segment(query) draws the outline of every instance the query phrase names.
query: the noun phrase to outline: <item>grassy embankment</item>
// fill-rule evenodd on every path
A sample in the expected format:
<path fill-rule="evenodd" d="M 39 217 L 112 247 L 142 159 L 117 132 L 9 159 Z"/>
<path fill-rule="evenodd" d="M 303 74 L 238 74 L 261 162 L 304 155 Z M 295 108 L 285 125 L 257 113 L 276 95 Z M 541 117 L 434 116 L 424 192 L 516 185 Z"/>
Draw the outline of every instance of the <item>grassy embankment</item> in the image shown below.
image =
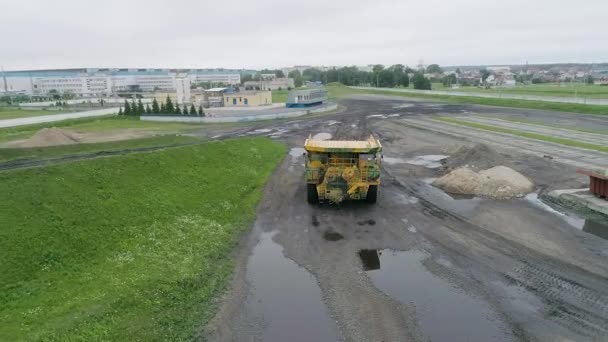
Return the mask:
<path fill-rule="evenodd" d="M 19 148 L 0 148 L 0 163 L 21 159 L 46 159 L 59 157 L 68 155 L 73 156 L 93 153 L 119 151 L 129 149 L 147 148 L 193 144 L 203 142 L 204 138 L 175 135 L 165 135 L 161 136 L 97 143 L 87 143 L 41 147 Z"/>
<path fill-rule="evenodd" d="M 34 110 L 24 109 L 20 109 L 19 107 L 11 106 L 0 106 L 0 120 L 9 119 L 29 117 L 66 113 L 66 111 L 62 110 L 50 110 L 38 109 Z"/>
<path fill-rule="evenodd" d="M 502 116 L 484 115 L 479 115 L 479 116 L 498 120 L 531 125 L 545 127 L 564 129 L 581 132 L 587 133 L 602 134 L 608 134 L 608 130 L 601 130 L 581 128 L 570 126 L 555 124 L 548 124 L 544 122 L 526 119 L 515 117 Z"/>
<path fill-rule="evenodd" d="M 504 133 L 527 138 L 575 147 L 583 148 L 603 152 L 608 152 L 608 146 L 592 144 L 569 139 L 562 138 L 527 132 L 506 128 L 483 124 L 475 123 L 447 117 L 435 117 L 434 120 L 450 123 L 457 124 L 462 126 L 500 133 Z"/>
<path fill-rule="evenodd" d="M 458 96 L 430 94 L 412 93 L 403 93 L 386 90 L 360 89 L 353 89 L 340 85 L 328 86 L 330 98 L 354 94 L 371 94 L 397 96 L 401 97 L 433 99 L 444 101 L 451 103 L 472 104 L 506 107 L 544 110 L 577 113 L 601 115 L 608 115 L 608 106 L 579 104 L 550 102 L 524 100 L 502 99 L 486 98 L 471 96 Z"/>
<path fill-rule="evenodd" d="M 222 292 L 233 269 L 231 253 L 241 234 L 251 223 L 264 183 L 287 150 L 284 146 L 263 137 L 210 143 L 164 150 L 152 153 L 136 153 L 118 157 L 104 158 L 40 168 L 0 172 L 0 211 L 3 223 L 0 232 L 0 249 L 3 253 L 0 269 L 0 341 L 42 340 L 51 341 L 187 341 L 213 313 L 215 300 Z"/>
<path fill-rule="evenodd" d="M 31 159 L 50 158 L 70 154 L 81 154 L 99 151 L 109 151 L 143 147 L 162 146 L 200 142 L 200 138 L 179 136 L 175 133 L 186 133 L 193 130 L 201 129 L 200 125 L 177 123 L 170 123 L 139 121 L 138 118 L 113 116 L 115 117 L 91 118 L 85 118 L 7 128 L 0 128 L 0 143 L 15 140 L 27 139 L 42 128 L 49 127 L 56 127 L 85 132 L 102 133 L 128 129 L 142 130 L 157 135 L 145 138 L 99 143 L 86 143 L 70 145 L 24 148 L 0 148 L 0 162 L 24 158 Z"/>
<path fill-rule="evenodd" d="M 508 94 L 529 95 L 542 96 L 565 97 L 574 97 L 594 99 L 608 99 L 608 87 L 596 85 L 573 84 L 565 83 L 560 85 L 556 83 L 552 84 L 539 84 L 523 85 L 519 84 L 511 88 L 494 88 L 486 89 L 475 87 L 471 87 L 449 88 L 445 87 L 440 83 L 433 83 L 433 90 L 453 91 L 479 93 L 494 94 Z"/>

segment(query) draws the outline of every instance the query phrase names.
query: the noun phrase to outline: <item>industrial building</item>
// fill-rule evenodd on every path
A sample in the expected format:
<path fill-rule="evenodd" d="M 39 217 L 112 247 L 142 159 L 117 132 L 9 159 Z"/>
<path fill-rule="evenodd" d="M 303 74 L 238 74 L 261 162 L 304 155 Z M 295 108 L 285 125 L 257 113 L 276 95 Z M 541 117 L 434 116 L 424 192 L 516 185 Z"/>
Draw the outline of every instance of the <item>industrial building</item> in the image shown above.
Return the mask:
<path fill-rule="evenodd" d="M 60 93 L 70 93 L 83 96 L 100 96 L 112 94 L 122 91 L 141 91 L 145 92 L 160 91 L 176 91 L 178 87 L 184 87 L 194 83 L 206 82 L 228 84 L 240 84 L 240 70 L 216 69 L 130 69 L 126 68 L 122 69 L 82 68 L 78 69 L 37 70 L 21 71 L 3 71 L 1 77 L 7 81 L 2 83 L 4 92 L 20 92 L 31 95 L 48 94 L 52 89 Z"/>
<path fill-rule="evenodd" d="M 235 89 L 229 88 L 212 88 L 203 91 L 204 97 L 203 96 L 203 102 L 199 104 L 206 108 L 223 107 L 224 105 L 224 96 L 227 94 L 233 93 Z"/>
<path fill-rule="evenodd" d="M 271 91 L 243 91 L 237 92 L 224 94 L 224 107 L 236 107 L 257 106 L 268 105 L 272 104 L 272 95 Z"/>
<path fill-rule="evenodd" d="M 286 90 L 294 88 L 294 78 L 277 78 L 275 74 L 260 74 L 260 81 L 247 81 L 243 84 L 246 90 Z"/>
<path fill-rule="evenodd" d="M 307 107 L 321 104 L 327 100 L 327 91 L 324 89 L 314 88 L 312 89 L 303 89 L 293 90 L 289 92 L 286 104 L 287 107 Z"/>

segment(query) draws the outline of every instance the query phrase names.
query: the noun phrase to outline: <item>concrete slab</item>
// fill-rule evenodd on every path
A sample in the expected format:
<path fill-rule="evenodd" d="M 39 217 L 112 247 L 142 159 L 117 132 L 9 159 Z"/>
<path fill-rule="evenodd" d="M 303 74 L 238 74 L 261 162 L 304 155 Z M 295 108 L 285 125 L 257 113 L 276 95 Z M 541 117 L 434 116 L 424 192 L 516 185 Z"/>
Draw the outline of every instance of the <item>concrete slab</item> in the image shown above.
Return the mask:
<path fill-rule="evenodd" d="M 608 201 L 597 197 L 590 193 L 588 189 L 566 189 L 564 190 L 555 190 L 548 193 L 545 195 L 550 199 L 567 206 L 582 209 L 586 209 L 608 216 Z"/>

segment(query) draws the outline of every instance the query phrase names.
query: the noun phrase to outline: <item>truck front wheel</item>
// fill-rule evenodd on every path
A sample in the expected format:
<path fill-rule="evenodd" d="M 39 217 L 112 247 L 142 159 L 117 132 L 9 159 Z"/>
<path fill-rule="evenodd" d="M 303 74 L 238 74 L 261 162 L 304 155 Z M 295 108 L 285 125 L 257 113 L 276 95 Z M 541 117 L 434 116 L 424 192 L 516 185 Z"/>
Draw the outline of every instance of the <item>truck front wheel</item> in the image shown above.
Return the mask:
<path fill-rule="evenodd" d="M 376 203 L 377 199 L 377 185 L 370 185 L 368 189 L 367 194 L 366 201 L 371 204 L 372 204 Z"/>
<path fill-rule="evenodd" d="M 313 204 L 315 204 L 319 202 L 318 194 L 316 185 L 314 184 L 307 184 L 307 199 L 308 203 Z"/>

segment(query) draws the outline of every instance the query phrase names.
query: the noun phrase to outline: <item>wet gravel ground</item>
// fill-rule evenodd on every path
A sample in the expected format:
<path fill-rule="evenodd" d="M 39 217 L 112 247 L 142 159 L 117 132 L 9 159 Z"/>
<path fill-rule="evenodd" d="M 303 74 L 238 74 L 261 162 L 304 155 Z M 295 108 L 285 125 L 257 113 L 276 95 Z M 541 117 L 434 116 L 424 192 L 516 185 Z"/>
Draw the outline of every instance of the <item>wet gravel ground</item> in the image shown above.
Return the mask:
<path fill-rule="evenodd" d="M 466 136 L 446 135 L 401 124 L 400 120 L 427 117 L 432 114 L 455 115 L 493 111 L 505 115 L 521 116 L 523 111 L 488 107 L 447 104 L 380 96 L 359 96 L 341 101 L 347 110 L 337 114 L 276 123 L 259 123 L 248 131 L 221 131 L 221 136 L 265 135 L 285 142 L 292 148 L 266 187 L 254 228 L 244 239 L 238 255 L 235 277 L 216 317 L 201 332 L 200 338 L 216 341 L 498 341 L 605 341 L 608 331 L 608 241 L 584 227 L 586 223 L 541 205 L 532 198 L 503 201 L 475 198 L 455 198 L 429 185 L 430 180 L 443 172 L 436 162 L 440 155 L 448 155 L 461 145 L 470 143 Z M 386 161 L 383 165 L 383 181 L 376 206 L 355 202 L 338 205 L 308 205 L 305 200 L 304 167 L 301 147 L 307 135 L 320 133 L 339 139 L 362 139 L 373 133 L 382 139 Z M 576 167 L 506 149 L 500 150 L 510 166 L 533 179 L 540 193 L 551 188 L 583 187 L 586 179 L 574 173 Z M 593 221 L 594 231 L 608 229 L 605 222 Z M 544 120 L 554 113 L 538 111 L 538 120 Z M 582 117 L 567 119 L 564 114 L 557 113 L 561 120 L 581 121 Z"/>
<path fill-rule="evenodd" d="M 524 118 L 541 122 L 601 130 L 608 129 L 608 119 L 595 116 L 452 104 L 383 96 L 358 96 L 340 101 L 346 109 L 334 114 L 200 130 L 198 134 L 214 139 L 248 136 L 266 136 L 287 143 L 291 149 L 267 185 L 253 229 L 245 236 L 238 251 L 235 274 L 230 288 L 219 303 L 218 315 L 199 333 L 198 339 L 218 341 L 608 341 L 608 227 L 603 219 L 590 220 L 543 205 L 534 194 L 526 198 L 505 201 L 451 196 L 429 185 L 430 180 L 442 174 L 441 159 L 459 147 L 480 140 L 466 131 L 450 134 L 409 126 L 405 120 L 425 120 L 432 115 L 459 116 L 486 114 Z M 335 205 L 310 205 L 306 203 L 302 144 L 309 134 L 338 139 L 366 139 L 370 133 L 379 136 L 384 146 L 383 180 L 377 205 L 352 202 Z M 554 159 L 521 152 L 505 143 L 500 136 L 490 136 L 509 166 L 534 180 L 539 194 L 550 189 L 585 187 L 586 178 L 576 174 L 574 165 L 561 163 L 559 159 L 572 158 L 567 149 L 554 149 Z M 74 160 L 67 156 L 61 160 L 12 162 L 4 168 L 29 167 Z M 604 160 L 606 154 L 585 160 Z M 119 153 L 139 152 L 128 150 Z"/>

